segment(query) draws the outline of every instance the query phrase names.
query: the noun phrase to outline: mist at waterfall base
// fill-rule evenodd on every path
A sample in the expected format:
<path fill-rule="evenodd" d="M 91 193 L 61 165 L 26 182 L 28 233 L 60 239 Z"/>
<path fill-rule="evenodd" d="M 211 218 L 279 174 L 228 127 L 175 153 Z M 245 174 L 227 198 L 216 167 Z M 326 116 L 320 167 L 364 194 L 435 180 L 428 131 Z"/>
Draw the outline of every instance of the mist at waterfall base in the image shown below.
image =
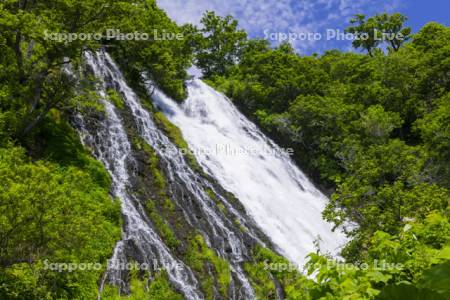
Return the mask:
<path fill-rule="evenodd" d="M 315 245 L 319 244 L 321 251 L 336 255 L 346 240 L 342 232 L 332 232 L 332 225 L 324 221 L 321 214 L 328 200 L 295 165 L 286 150 L 279 147 L 269 139 L 251 122 L 237 110 L 230 100 L 197 78 L 187 83 L 189 97 L 181 104 L 176 103 L 159 90 L 149 85 L 154 103 L 181 131 L 191 150 L 207 173 L 217 179 L 224 188 L 233 193 L 243 204 L 249 214 L 272 241 L 281 253 L 292 262 L 300 266 L 304 264 L 308 253 L 316 251 Z"/>

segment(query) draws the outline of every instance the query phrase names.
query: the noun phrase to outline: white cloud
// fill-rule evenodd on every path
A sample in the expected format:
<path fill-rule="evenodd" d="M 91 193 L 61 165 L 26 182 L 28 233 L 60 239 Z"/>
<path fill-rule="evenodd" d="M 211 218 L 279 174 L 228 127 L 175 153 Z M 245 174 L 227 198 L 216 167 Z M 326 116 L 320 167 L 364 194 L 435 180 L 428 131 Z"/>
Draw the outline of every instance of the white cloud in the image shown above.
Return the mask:
<path fill-rule="evenodd" d="M 266 29 L 272 32 L 324 32 L 328 28 L 344 29 L 352 15 L 359 13 L 370 15 L 381 12 L 395 10 L 400 4 L 400 0 L 312 0 L 266 0 L 262 1 L 250 0 L 157 0 L 159 6 L 167 12 L 170 17 L 180 24 L 189 23 L 198 24 L 203 13 L 207 10 L 213 10 L 220 16 L 231 15 L 239 20 L 239 24 L 253 37 L 263 37 Z M 293 45 L 299 52 L 322 51 L 333 46 L 325 41 L 294 41 Z M 342 48 L 349 46 L 345 44 Z"/>

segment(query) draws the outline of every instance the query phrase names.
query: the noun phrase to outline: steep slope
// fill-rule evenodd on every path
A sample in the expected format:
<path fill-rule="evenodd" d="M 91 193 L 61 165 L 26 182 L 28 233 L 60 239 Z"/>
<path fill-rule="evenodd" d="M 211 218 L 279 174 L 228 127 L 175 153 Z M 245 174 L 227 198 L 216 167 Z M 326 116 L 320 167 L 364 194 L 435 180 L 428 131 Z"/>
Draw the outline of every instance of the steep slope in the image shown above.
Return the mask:
<path fill-rule="evenodd" d="M 129 272 L 118 270 L 115 266 L 132 262 L 149 265 L 152 273 L 159 273 L 154 265 L 161 267 L 174 289 L 182 293 L 186 299 L 255 299 L 255 293 L 243 268 L 245 263 L 254 261 L 252 254 L 257 245 L 270 245 L 267 238 L 263 235 L 236 199 L 222 188 L 208 175 L 203 173 L 193 158 L 181 151 L 184 143 L 179 132 L 159 113 L 153 111 L 150 103 L 145 104 L 127 84 L 120 71 L 106 52 L 86 55 L 88 66 L 100 81 L 98 92 L 105 109 L 103 117 L 78 116 L 75 120 L 84 142 L 104 164 L 113 179 L 112 193 L 121 201 L 125 221 L 122 240 L 117 246 L 104 280 L 105 283 L 119 286 L 121 291 L 129 293 Z"/>
<path fill-rule="evenodd" d="M 288 154 L 266 137 L 256 126 L 243 116 L 228 99 L 199 80 L 194 80 L 188 83 L 188 98 L 181 106 L 167 97 L 159 90 L 155 90 L 153 97 L 157 106 L 161 108 L 171 121 L 179 127 L 201 165 L 228 190 L 234 193 L 257 223 L 276 245 L 280 251 L 293 262 L 303 266 L 307 254 L 315 251 L 316 240 L 322 251 L 336 254 L 345 242 L 343 234 L 331 231 L 331 225 L 323 220 L 321 214 L 327 201 L 326 197 L 318 191 L 300 170 L 295 165 Z"/>

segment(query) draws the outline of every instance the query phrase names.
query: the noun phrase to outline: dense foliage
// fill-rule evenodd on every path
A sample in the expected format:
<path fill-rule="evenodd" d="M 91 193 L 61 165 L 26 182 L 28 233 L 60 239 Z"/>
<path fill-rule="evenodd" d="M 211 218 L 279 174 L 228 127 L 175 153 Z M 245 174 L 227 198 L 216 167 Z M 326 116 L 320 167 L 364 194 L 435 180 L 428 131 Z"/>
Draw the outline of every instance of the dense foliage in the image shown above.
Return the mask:
<path fill-rule="evenodd" d="M 205 76 L 222 75 L 226 74 L 229 70 L 236 62 L 241 53 L 247 36 L 246 32 L 237 28 L 238 22 L 230 16 L 222 18 L 218 18 L 214 12 L 208 11 L 204 15 L 201 21 L 202 27 L 199 29 L 194 28 L 194 33 L 192 36 L 192 45 L 195 50 L 195 60 L 196 64 L 202 71 Z"/>
<path fill-rule="evenodd" d="M 52 299 L 56 298 L 73 299 L 96 298 L 98 279 L 104 271 L 113 247 L 120 236 L 121 215 L 118 205 L 109 195 L 110 179 L 103 167 L 86 152 L 78 141 L 78 137 L 67 124 L 46 120 L 39 133 L 45 135 L 39 160 L 33 161 L 26 155 L 24 148 L 9 143 L 0 148 L 0 239 L 1 243 L 0 258 L 0 299 Z M 69 270 L 69 264 L 78 263 L 86 267 L 86 270 L 75 269 Z"/>
<path fill-rule="evenodd" d="M 187 77 L 186 68 L 190 61 L 190 48 L 183 39 L 160 39 L 164 31 L 181 34 L 184 30 L 176 25 L 151 0 L 133 1 L 81 0 L 39 1 L 9 0 L 0 2 L 0 250 L 0 299 L 97 299 L 99 281 L 106 268 L 106 262 L 111 256 L 115 244 L 120 237 L 121 217 L 118 201 L 109 196 L 111 180 L 101 164 L 93 159 L 81 143 L 78 136 L 69 124 L 70 116 L 77 112 L 103 112 L 94 89 L 93 78 L 87 78 L 80 82 L 73 75 L 83 63 L 83 50 L 109 47 L 114 55 L 121 55 L 129 76 L 145 71 L 152 80 L 174 98 L 180 99 L 185 96 L 184 81 Z M 138 31 L 149 34 L 149 39 L 137 42 L 106 38 L 109 28 L 125 33 Z M 162 300 L 168 281 L 163 275 L 151 285 L 151 294 L 158 294 Z M 111 90 L 109 97 L 119 106 L 121 98 Z M 86 269 L 68 270 L 69 264 L 79 264 Z M 99 38 L 93 38 L 92 34 L 101 34 Z M 139 285 L 137 278 L 133 283 Z M 91 33 L 91 38 L 84 37 Z"/>
<path fill-rule="evenodd" d="M 371 32 L 375 29 L 386 32 L 400 32 L 407 38 L 403 40 L 386 40 L 387 51 L 376 49 L 380 42 L 365 45 L 354 43 L 354 47 L 367 49 L 368 55 L 332 50 L 322 55 L 300 57 L 287 43 L 272 50 L 266 41 L 248 40 L 241 48 L 241 55 L 225 74 L 219 72 L 211 75 L 206 68 L 204 74 L 210 83 L 223 91 L 252 119 L 281 145 L 295 149 L 294 159 L 332 196 L 323 216 L 345 232 L 351 239 L 342 252 L 344 259 L 355 266 L 365 263 L 371 266 L 375 260 L 402 265 L 401 270 L 352 271 L 329 268 L 326 257 L 313 255 L 311 263 L 324 263 L 322 267 L 313 266 L 311 270 L 317 272 L 317 282 L 322 293 L 311 297 L 339 298 L 374 298 L 386 286 L 385 298 L 395 299 L 402 289 L 406 292 L 422 291 L 424 276 L 430 276 L 434 271 L 424 271 L 449 259 L 449 225 L 450 151 L 450 76 L 450 28 L 431 22 L 411 37 L 409 29 L 402 25 L 406 18 L 398 14 L 390 15 L 383 14 L 367 19 L 361 15 L 356 16 L 348 30 L 353 33 Z M 414 285 L 393 289 L 389 287 L 401 282 Z M 448 287 L 437 292 L 448 295 Z M 319 287 L 315 286 L 310 289 L 311 293 Z M 435 268 L 449 269 L 443 265 Z M 445 283 L 450 286 L 449 277 Z"/>
<path fill-rule="evenodd" d="M 35 126 L 41 122 L 53 107 L 64 111 L 85 99 L 78 99 L 74 93 L 74 83 L 67 71 L 69 63 L 75 70 L 82 60 L 82 52 L 86 49 L 96 49 L 101 46 L 110 47 L 113 53 L 125 58 L 122 62 L 127 72 L 137 77 L 143 72 L 151 74 L 150 78 L 159 85 L 170 95 L 177 99 L 185 97 L 184 82 L 187 76 L 185 69 L 189 65 L 191 49 L 182 33 L 182 29 L 177 26 L 158 8 L 153 0 L 129 1 L 86 0 L 80 1 L 27 1 L 9 0 L 0 3 L 0 87 L 0 120 L 1 138 L 11 137 L 20 139 L 31 132 Z M 122 33 L 147 33 L 148 39 L 136 41 L 128 40 L 116 33 L 112 35 L 110 31 Z M 182 35 L 180 39 L 161 38 L 165 31 Z M 101 37 L 95 39 L 95 33 Z"/>

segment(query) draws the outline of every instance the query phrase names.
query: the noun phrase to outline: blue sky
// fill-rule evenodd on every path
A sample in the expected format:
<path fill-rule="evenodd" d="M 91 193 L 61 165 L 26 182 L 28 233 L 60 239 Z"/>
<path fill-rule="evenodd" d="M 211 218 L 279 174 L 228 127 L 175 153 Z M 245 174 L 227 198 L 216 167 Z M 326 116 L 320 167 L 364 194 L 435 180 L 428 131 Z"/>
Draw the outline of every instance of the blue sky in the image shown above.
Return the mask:
<path fill-rule="evenodd" d="M 240 26 L 248 32 L 251 37 L 268 38 L 275 44 L 283 38 L 283 34 L 290 34 L 294 38 L 291 42 L 298 52 L 302 54 L 321 53 L 326 50 L 336 48 L 347 50 L 351 50 L 351 41 L 343 39 L 339 34 L 348 26 L 348 21 L 355 13 L 362 13 L 369 16 L 380 12 L 400 12 L 406 15 L 409 19 L 407 24 L 416 32 L 425 24 L 430 21 L 436 21 L 449 26 L 450 12 L 450 0 L 384 0 L 264 0 L 260 1 L 250 0 L 157 0 L 159 6 L 165 10 L 170 17 L 180 24 L 189 23 L 198 24 L 202 14 L 206 10 L 213 10 L 218 14 L 224 16 L 229 14 L 239 20 Z"/>

